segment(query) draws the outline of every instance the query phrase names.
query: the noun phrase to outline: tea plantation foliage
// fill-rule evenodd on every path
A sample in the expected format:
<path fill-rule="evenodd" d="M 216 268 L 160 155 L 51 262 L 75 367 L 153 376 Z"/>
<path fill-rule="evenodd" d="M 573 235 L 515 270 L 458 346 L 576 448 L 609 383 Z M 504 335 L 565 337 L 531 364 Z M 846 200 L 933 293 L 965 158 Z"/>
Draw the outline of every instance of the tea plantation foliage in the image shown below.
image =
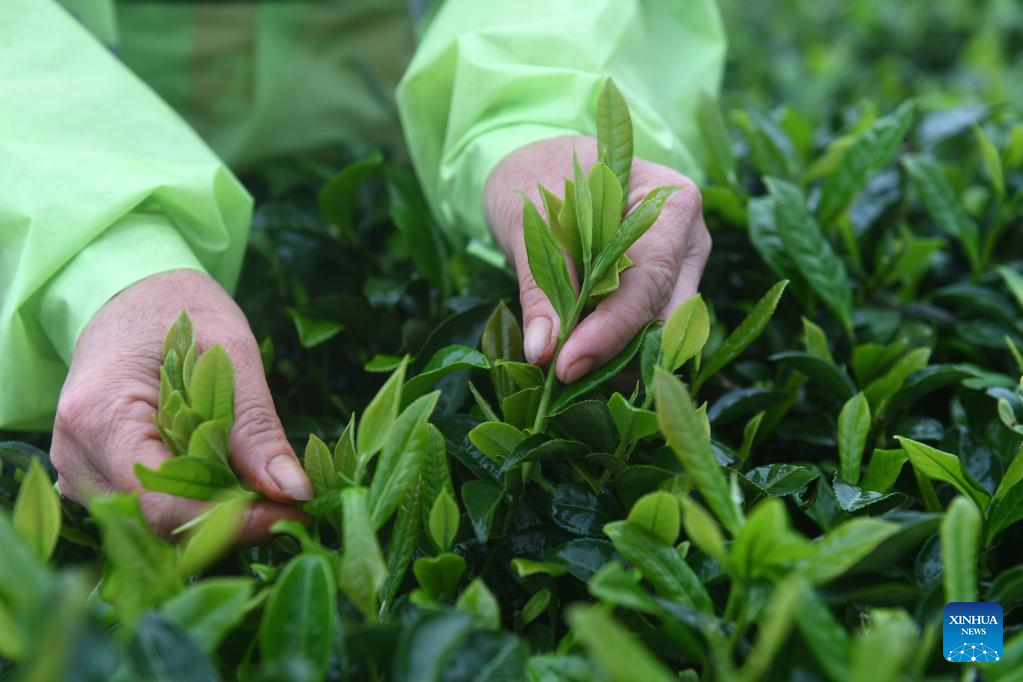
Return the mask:
<path fill-rule="evenodd" d="M 229 360 L 217 347 L 197 355 L 186 316 L 168 334 L 158 425 L 177 457 L 157 470 L 137 470 L 146 487 L 211 501 L 211 510 L 170 542 L 148 531 L 133 494 L 95 498 L 88 511 L 56 497 L 45 441 L 7 433 L 0 454 L 0 680 L 59 680 L 786 680 L 1021 679 L 1023 645 L 1018 608 L 1023 602 L 1023 242 L 1022 10 L 1015 2 L 789 2 L 724 4 L 733 45 L 724 97 L 698 104 L 709 178 L 700 189 L 715 246 L 700 293 L 663 324 L 650 325 L 615 361 L 568 387 L 523 362 L 515 280 L 478 247 L 452 244 L 431 221 L 414 177 L 402 164 L 373 153 L 351 161 L 309 159 L 247 179 L 260 198 L 240 298 L 260 341 L 275 400 L 315 488 L 307 525 L 281 521 L 272 541 L 240 549 L 231 546 L 239 511 L 250 499 L 227 465 L 225 434 L 232 417 Z M 941 657 L 941 609 L 947 601 L 998 601 L 1005 612 L 1005 650 L 999 663 L 947 665 Z M 568 320 L 582 309 L 546 254 L 566 244 L 545 222 L 566 216 L 555 203 L 526 217 L 532 263 Z M 611 144 L 606 173 L 580 169 L 574 179 L 577 204 L 597 182 L 608 189 L 629 172 Z M 593 270 L 616 280 L 619 252 L 597 253 L 642 220 L 633 218 L 590 247 Z M 625 125 L 610 98 L 607 125 Z"/>

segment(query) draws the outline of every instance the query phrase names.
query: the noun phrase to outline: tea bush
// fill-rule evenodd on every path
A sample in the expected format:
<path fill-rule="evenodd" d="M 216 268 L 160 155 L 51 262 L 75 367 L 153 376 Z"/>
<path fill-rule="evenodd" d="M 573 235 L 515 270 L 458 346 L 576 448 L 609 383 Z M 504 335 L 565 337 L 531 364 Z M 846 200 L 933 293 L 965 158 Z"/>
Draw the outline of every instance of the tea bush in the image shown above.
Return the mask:
<path fill-rule="evenodd" d="M 779 3 L 789 11 L 764 19 L 758 34 L 726 3 L 735 43 L 724 104 L 700 102 L 709 180 L 700 188 L 715 246 L 699 295 L 680 305 L 665 324 L 651 324 L 613 361 L 568 387 L 523 361 L 514 281 L 482 248 L 451 244 L 430 218 L 411 172 L 375 153 L 337 171 L 326 161 L 283 167 L 251 180 L 261 196 L 241 293 L 290 437 L 302 456 L 317 496 L 304 507 L 312 523 L 278 522 L 272 542 L 237 550 L 231 543 L 240 510 L 251 500 L 229 467 L 226 436 L 233 418 L 232 367 L 218 347 L 197 353 L 184 315 L 168 333 L 158 416 L 161 433 L 176 457 L 138 477 L 149 488 L 212 502 L 208 511 L 170 543 L 147 530 L 135 496 L 95 498 L 88 511 L 57 498 L 45 449 L 12 440 L 0 444 L 0 677 L 27 680 L 949 680 L 965 669 L 969 679 L 1016 680 L 1023 666 L 1023 123 L 1019 89 L 1001 77 L 1020 39 L 1020 11 L 1012 3 Z M 542 212 L 526 210 L 526 236 L 533 273 L 569 323 L 585 310 L 591 291 L 609 290 L 627 261 L 619 257 L 655 216 L 664 189 L 622 222 L 620 200 L 606 202 L 609 214 L 569 215 L 552 194 Z M 1005 649 L 999 662 L 949 668 L 941 657 L 941 610 L 947 601 L 998 601 L 1005 611 Z M 612 144 L 594 170 L 578 168 L 569 188 L 577 208 L 617 194 L 628 165 Z M 555 255 L 564 247 L 589 275 L 577 295 Z M 906 28 L 911 44 L 893 45 L 903 27 L 930 26 L 958 56 L 944 55 L 925 32 Z M 621 106 L 611 92 L 602 102 L 604 117 L 624 126 Z"/>

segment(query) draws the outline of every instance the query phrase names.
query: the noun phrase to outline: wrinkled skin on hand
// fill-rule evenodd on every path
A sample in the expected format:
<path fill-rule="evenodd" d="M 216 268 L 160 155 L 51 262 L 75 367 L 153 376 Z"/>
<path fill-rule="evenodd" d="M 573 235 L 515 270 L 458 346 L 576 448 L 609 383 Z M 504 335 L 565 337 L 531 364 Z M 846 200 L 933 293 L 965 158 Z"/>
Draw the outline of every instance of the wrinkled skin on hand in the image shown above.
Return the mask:
<path fill-rule="evenodd" d="M 700 194 L 693 181 L 668 167 L 634 158 L 625 212 L 635 207 L 650 191 L 660 186 L 675 185 L 682 187 L 665 202 L 660 218 L 626 253 L 636 265 L 622 273 L 620 288 L 598 304 L 574 329 L 559 357 L 556 372 L 560 381 L 569 384 L 616 356 L 651 319 L 666 318 L 677 305 L 695 294 L 711 249 L 711 240 L 702 215 Z M 522 229 L 522 202 L 517 192 L 523 192 L 546 218 L 536 183 L 541 183 L 561 198 L 564 178 L 572 176 L 572 154 L 574 150 L 585 173 L 596 161 L 596 140 L 590 136 L 566 136 L 536 142 L 508 155 L 493 171 L 484 190 L 484 206 L 488 222 L 496 240 L 517 271 L 523 316 L 525 354 L 528 361 L 541 365 L 551 360 L 558 340 L 559 320 L 545 294 L 538 288 L 529 269 Z M 571 274 L 576 277 L 571 260 L 566 258 Z"/>
<path fill-rule="evenodd" d="M 62 494 L 86 504 L 94 495 L 117 491 L 141 490 L 133 469 L 136 461 L 152 468 L 171 456 L 152 421 L 157 409 L 163 338 L 183 308 L 187 310 L 194 323 L 199 352 L 219 343 L 231 358 L 235 369 L 236 420 L 230 435 L 231 465 L 245 486 L 267 498 L 249 506 L 240 539 L 251 542 L 266 536 L 270 525 L 280 518 L 302 518 L 296 503 L 312 498 L 312 487 L 284 434 L 265 379 L 259 347 L 241 310 L 219 284 L 200 271 L 178 270 L 147 277 L 114 297 L 93 318 L 77 342 L 57 410 L 51 452 Z M 153 530 L 166 536 L 175 528 L 201 513 L 207 504 L 157 493 L 141 492 L 141 506 Z"/>

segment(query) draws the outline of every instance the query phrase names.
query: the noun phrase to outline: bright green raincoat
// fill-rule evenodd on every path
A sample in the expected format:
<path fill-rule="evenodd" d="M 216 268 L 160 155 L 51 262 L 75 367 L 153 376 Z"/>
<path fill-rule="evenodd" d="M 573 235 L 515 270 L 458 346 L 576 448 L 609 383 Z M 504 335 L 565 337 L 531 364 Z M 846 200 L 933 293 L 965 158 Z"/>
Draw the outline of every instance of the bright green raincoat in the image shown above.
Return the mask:
<path fill-rule="evenodd" d="M 240 2 L 69 0 L 0 0 L 0 429 L 48 429 L 76 339 L 93 315 L 118 291 L 152 274 L 178 268 L 203 269 L 232 291 L 241 266 L 252 209 L 251 197 L 230 171 L 343 143 L 355 150 L 395 146 L 401 134 L 437 219 L 456 237 L 486 238 L 481 192 L 490 171 L 507 153 L 536 140 L 571 133 L 593 133 L 594 100 L 605 76 L 612 75 L 633 108 L 637 154 L 698 176 L 695 100 L 700 91 L 716 92 L 723 64 L 725 38 L 712 0 L 446 0 L 413 29 L 417 3 L 388 0 L 293 0 Z"/>

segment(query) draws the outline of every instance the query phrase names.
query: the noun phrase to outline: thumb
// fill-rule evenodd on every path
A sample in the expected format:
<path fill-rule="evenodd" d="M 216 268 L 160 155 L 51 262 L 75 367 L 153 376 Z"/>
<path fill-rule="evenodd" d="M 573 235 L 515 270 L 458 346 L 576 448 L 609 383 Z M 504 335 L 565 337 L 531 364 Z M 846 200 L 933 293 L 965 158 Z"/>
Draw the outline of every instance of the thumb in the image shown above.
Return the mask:
<path fill-rule="evenodd" d="M 225 348 L 235 366 L 235 420 L 230 436 L 231 464 L 244 483 L 257 492 L 274 501 L 285 502 L 307 501 L 313 498 L 312 486 L 286 437 L 264 376 L 261 358 L 255 339 L 251 337 Z"/>

